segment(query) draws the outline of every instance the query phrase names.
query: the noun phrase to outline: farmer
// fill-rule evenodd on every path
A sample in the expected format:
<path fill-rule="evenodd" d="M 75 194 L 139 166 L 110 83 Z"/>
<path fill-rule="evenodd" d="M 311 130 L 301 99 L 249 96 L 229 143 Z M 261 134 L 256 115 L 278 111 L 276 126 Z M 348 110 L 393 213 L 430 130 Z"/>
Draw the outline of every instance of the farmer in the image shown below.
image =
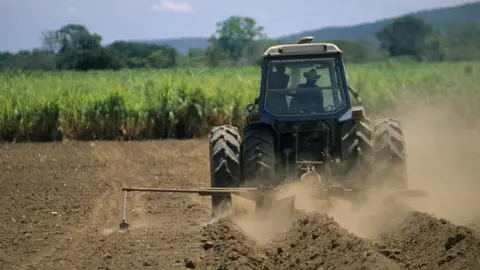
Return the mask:
<path fill-rule="evenodd" d="M 321 75 L 317 75 L 317 73 L 315 69 L 311 69 L 307 72 L 304 72 L 303 75 L 305 77 L 306 81 L 305 83 L 298 85 L 298 88 L 311 88 L 318 87 L 316 84 L 317 80 L 321 77 Z"/>
<path fill-rule="evenodd" d="M 319 88 L 319 91 L 314 93 L 308 92 L 310 93 L 301 92 L 296 95 L 292 101 L 290 106 L 292 111 L 298 111 L 304 113 L 319 113 L 324 111 L 324 107 L 323 96 L 322 92 Z M 305 83 L 298 85 L 298 88 L 317 88 L 316 82 L 322 75 L 318 75 L 315 69 L 311 69 L 307 72 L 304 72 L 303 75 L 307 81 Z"/>

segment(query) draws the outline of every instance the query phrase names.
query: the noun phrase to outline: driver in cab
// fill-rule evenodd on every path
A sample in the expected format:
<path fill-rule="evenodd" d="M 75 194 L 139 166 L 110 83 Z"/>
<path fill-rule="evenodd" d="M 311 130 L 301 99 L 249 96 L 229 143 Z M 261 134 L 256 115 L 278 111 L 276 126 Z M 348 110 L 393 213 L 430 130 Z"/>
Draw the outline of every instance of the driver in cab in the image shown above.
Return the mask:
<path fill-rule="evenodd" d="M 317 73 L 315 69 L 311 69 L 307 72 L 304 72 L 303 75 L 306 80 L 306 82 L 301 84 L 296 87 L 299 88 L 315 88 L 319 87 L 316 85 L 317 80 L 321 77 L 321 75 L 317 75 Z"/>
<path fill-rule="evenodd" d="M 301 91 L 297 93 L 295 97 L 294 97 L 290 106 L 292 110 L 299 111 L 303 113 L 318 113 L 324 111 L 323 104 L 323 96 L 320 89 L 315 93 L 306 93 Z M 320 87 L 316 84 L 321 75 L 318 75 L 315 69 L 311 69 L 307 72 L 304 72 L 303 75 L 307 82 L 301 84 L 296 87 L 298 88 L 316 88 Z"/>

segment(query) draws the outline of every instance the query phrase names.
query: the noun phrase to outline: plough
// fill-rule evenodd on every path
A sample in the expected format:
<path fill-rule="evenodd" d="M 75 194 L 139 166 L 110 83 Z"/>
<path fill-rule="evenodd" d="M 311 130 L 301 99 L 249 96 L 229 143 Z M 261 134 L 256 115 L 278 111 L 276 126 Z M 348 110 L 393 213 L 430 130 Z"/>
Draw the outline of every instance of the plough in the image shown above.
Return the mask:
<path fill-rule="evenodd" d="M 129 188 L 122 188 L 124 195 L 123 202 L 122 221 L 119 226 L 121 230 L 128 229 L 129 225 L 126 221 L 127 196 L 127 192 L 143 192 L 166 193 L 184 193 L 197 194 L 200 196 L 216 196 L 235 195 L 253 201 L 255 205 L 256 212 L 269 211 L 276 209 L 286 209 L 291 213 L 294 211 L 295 195 L 291 195 L 280 199 L 276 198 L 278 187 L 241 188 L 212 188 L 184 189 L 140 188 L 131 187 Z M 331 202 L 331 198 L 335 197 L 349 200 L 358 204 L 362 204 L 369 195 L 378 194 L 386 195 L 387 199 L 395 199 L 418 198 L 427 196 L 427 192 L 422 190 L 414 190 L 410 189 L 386 191 L 387 190 L 372 190 L 350 189 L 339 186 L 329 186 L 315 192 L 322 196 L 317 199 L 324 199 L 328 206 Z"/>

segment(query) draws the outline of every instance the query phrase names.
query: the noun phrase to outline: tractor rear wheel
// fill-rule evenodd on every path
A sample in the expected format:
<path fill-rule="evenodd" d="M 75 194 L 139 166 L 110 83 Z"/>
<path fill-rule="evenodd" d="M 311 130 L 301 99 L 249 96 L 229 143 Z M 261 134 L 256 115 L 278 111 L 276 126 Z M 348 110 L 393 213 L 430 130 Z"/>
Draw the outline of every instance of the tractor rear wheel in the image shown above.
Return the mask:
<path fill-rule="evenodd" d="M 373 121 L 366 117 L 358 122 L 356 126 L 355 140 L 348 147 L 348 155 L 353 156 L 352 160 L 353 166 L 352 165 L 353 170 L 348 171 L 346 180 L 344 181 L 353 188 L 365 188 L 368 184 L 368 180 L 371 174 L 373 163 Z M 343 137 L 343 141 L 351 140 L 350 137 Z"/>
<path fill-rule="evenodd" d="M 397 188 L 407 188 L 407 177 L 406 158 L 404 137 L 402 127 L 399 121 L 387 118 L 375 121 L 373 127 L 373 167 L 374 181 L 375 185 Z"/>
<path fill-rule="evenodd" d="M 276 162 L 275 157 L 274 136 L 268 127 L 263 125 L 249 125 L 245 127 L 243 134 L 242 150 L 241 154 L 242 172 L 242 178 L 246 185 L 251 186 L 259 186 L 263 184 L 273 184 L 275 180 L 275 166 Z"/>
<path fill-rule="evenodd" d="M 239 160 L 241 139 L 239 133 L 238 128 L 230 125 L 224 125 L 222 126 L 214 127 L 210 133 L 209 149 L 210 157 L 211 187 L 233 187 L 239 184 L 240 176 L 240 164 Z M 222 213 L 231 209 L 232 200 L 231 195 L 224 195 L 220 196 L 212 196 L 212 216 L 215 217 Z"/>

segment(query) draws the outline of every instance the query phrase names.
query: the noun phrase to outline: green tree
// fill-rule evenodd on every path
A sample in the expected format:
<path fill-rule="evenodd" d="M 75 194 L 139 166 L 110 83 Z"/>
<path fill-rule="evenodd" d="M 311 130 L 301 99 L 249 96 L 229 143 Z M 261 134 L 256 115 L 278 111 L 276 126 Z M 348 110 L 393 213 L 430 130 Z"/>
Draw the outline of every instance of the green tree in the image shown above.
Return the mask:
<path fill-rule="evenodd" d="M 465 61 L 480 60 L 480 23 L 476 22 L 457 22 L 447 25 L 445 32 L 445 49 L 446 59 L 456 61 Z"/>
<path fill-rule="evenodd" d="M 366 43 L 361 41 L 339 40 L 332 40 L 334 41 L 329 41 L 329 42 L 337 45 L 343 52 L 344 57 L 344 61 L 348 63 L 356 63 L 365 62 L 370 57 L 367 45 L 363 44 Z"/>
<path fill-rule="evenodd" d="M 425 50 L 424 55 L 428 60 L 435 61 L 444 61 L 446 56 L 445 43 L 445 39 L 438 33 L 430 35 L 426 38 L 425 43 Z"/>
<path fill-rule="evenodd" d="M 10 69 L 33 70 L 55 70 L 56 66 L 55 59 L 55 55 L 48 51 L 39 49 L 35 49 L 31 51 L 20 51 L 16 54 L 6 53 L 0 53 L 0 69 Z"/>
<path fill-rule="evenodd" d="M 426 40 L 433 32 L 433 27 L 423 20 L 412 16 L 404 16 L 397 19 L 392 23 L 386 26 L 376 34 L 378 40 L 379 40 L 381 48 L 387 50 L 390 56 L 412 56 L 421 61 L 426 48 Z"/>
<path fill-rule="evenodd" d="M 210 40 L 210 47 L 214 47 L 209 50 L 210 53 L 214 53 L 219 55 L 225 52 L 229 57 L 235 63 L 246 54 L 248 54 L 247 49 L 248 51 L 255 39 L 266 37 L 263 32 L 264 28 L 262 26 L 258 26 L 255 20 L 249 17 L 232 16 L 227 19 L 216 24 L 217 28 L 215 33 Z"/>
<path fill-rule="evenodd" d="M 197 67 L 205 66 L 206 62 L 207 49 L 195 48 L 190 48 L 188 51 L 187 55 L 183 58 L 184 61 L 182 66 Z"/>
<path fill-rule="evenodd" d="M 85 26 L 77 24 L 68 24 L 55 31 L 47 31 L 43 33 L 42 42 L 44 48 L 50 52 L 56 54 L 56 64 L 59 69 L 78 69 L 80 70 L 121 68 L 121 63 L 114 56 L 114 52 L 104 49 L 101 45 L 102 38 L 100 35 L 90 32 Z"/>
<path fill-rule="evenodd" d="M 228 54 L 219 44 L 217 39 L 213 36 L 209 39 L 210 46 L 206 49 L 205 54 L 206 58 L 205 65 L 209 67 L 217 67 L 221 65 L 221 63 L 224 63 L 228 61 Z"/>
<path fill-rule="evenodd" d="M 103 48 L 92 50 L 86 50 L 81 52 L 75 59 L 72 65 L 75 70 L 90 70 L 94 69 L 96 70 L 111 69 L 115 70 L 123 68 L 125 65 L 121 58 L 117 57 L 117 52 Z"/>
<path fill-rule="evenodd" d="M 160 45 L 141 43 L 121 41 L 117 41 L 109 45 L 107 48 L 115 51 L 122 55 L 125 59 L 126 64 L 130 68 L 142 68 L 147 67 L 162 68 L 166 68 L 175 67 L 177 64 L 177 58 L 178 54 L 175 49 L 165 45 Z"/>

